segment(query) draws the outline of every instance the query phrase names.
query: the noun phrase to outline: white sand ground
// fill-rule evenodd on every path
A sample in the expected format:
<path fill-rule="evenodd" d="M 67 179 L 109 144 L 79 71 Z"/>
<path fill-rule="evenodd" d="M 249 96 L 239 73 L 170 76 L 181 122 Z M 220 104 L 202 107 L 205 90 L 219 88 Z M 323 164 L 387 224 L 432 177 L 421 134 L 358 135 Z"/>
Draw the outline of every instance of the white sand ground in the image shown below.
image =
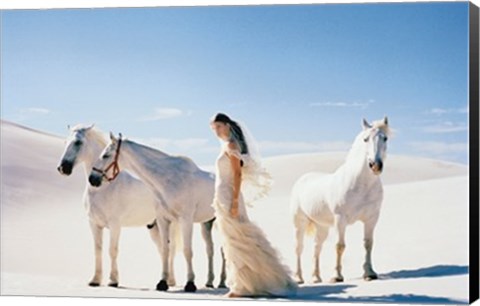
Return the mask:
<path fill-rule="evenodd" d="M 93 245 L 85 211 L 81 200 L 86 181 L 83 169 L 79 167 L 70 178 L 57 174 L 56 167 L 64 147 L 63 139 L 2 121 L 1 132 L 1 295 L 111 297 L 191 299 L 220 299 L 226 290 L 203 288 L 206 277 L 206 257 L 198 226 L 194 229 L 194 264 L 199 290 L 194 294 L 185 294 L 182 289 L 186 274 L 183 256 L 177 254 L 176 271 L 178 286 L 165 293 L 154 290 L 160 274 L 160 261 L 159 256 L 145 228 L 127 228 L 122 231 L 119 257 L 120 285 L 118 289 L 106 287 L 92 288 L 86 286 L 93 274 Z M 386 163 L 383 178 L 385 185 L 385 196 L 381 217 L 376 230 L 373 263 L 381 279 L 371 282 L 361 280 L 363 256 L 362 225 L 357 224 L 347 229 L 347 247 L 344 257 L 345 284 L 308 284 L 301 286 L 295 301 L 386 303 L 457 304 L 468 303 L 468 170 L 467 166 L 427 159 L 390 155 Z M 249 212 L 253 219 L 261 226 L 293 270 L 295 261 L 293 228 L 288 211 L 288 197 L 293 182 L 304 172 L 312 170 L 330 173 L 343 162 L 346 153 L 320 153 L 282 156 L 265 159 L 265 164 L 275 178 L 275 186 L 268 198 L 259 202 Z M 327 281 L 333 275 L 335 235 L 332 230 L 321 255 L 322 278 Z M 308 280 L 311 272 L 312 240 L 308 239 L 304 256 L 304 273 Z M 109 269 L 108 252 L 105 245 L 104 260 L 105 284 Z M 220 257 L 217 252 L 215 268 L 220 269 Z"/>

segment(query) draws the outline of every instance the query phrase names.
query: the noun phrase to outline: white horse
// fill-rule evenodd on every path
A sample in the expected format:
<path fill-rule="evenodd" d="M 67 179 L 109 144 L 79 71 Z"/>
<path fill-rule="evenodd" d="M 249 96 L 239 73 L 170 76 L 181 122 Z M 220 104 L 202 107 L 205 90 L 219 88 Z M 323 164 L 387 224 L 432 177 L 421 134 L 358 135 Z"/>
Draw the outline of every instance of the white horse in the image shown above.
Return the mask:
<path fill-rule="evenodd" d="M 109 286 L 118 287 L 119 277 L 117 262 L 119 238 L 122 227 L 130 227 L 147 226 L 152 239 L 160 251 L 160 238 L 158 229 L 153 226 L 156 217 L 155 208 L 157 199 L 153 192 L 141 181 L 122 171 L 115 174 L 118 178 L 101 188 L 92 188 L 87 181 L 83 200 L 88 214 L 90 226 L 94 238 L 95 258 L 95 272 L 89 286 L 99 286 L 102 281 L 102 258 L 103 230 L 107 227 L 110 231 L 110 246 L 111 269 Z M 78 125 L 70 130 L 70 134 L 66 140 L 66 146 L 57 169 L 63 175 L 70 175 L 74 167 L 83 163 L 87 178 L 95 160 L 96 160 L 107 143 L 102 133 L 92 127 Z M 169 284 L 175 285 L 174 272 L 174 261 L 175 243 L 172 243 L 170 262 L 170 274 Z M 177 230 L 172 232 L 171 239 L 175 242 Z"/>
<path fill-rule="evenodd" d="M 207 242 L 207 251 L 209 258 L 209 266 L 208 285 L 213 281 L 213 245 L 210 232 L 214 218 L 214 210 L 212 206 L 214 191 L 214 175 L 208 172 L 203 171 L 191 160 L 185 157 L 172 156 L 149 147 L 141 145 L 129 140 L 117 139 L 110 133 L 111 142 L 104 150 L 94 167 L 89 177 L 89 181 L 92 186 L 101 186 L 103 179 L 108 176 L 109 168 L 121 169 L 126 168 L 135 172 L 154 192 L 157 197 L 156 216 L 156 223 L 160 231 L 162 255 L 162 274 L 161 279 L 157 286 L 157 290 L 164 291 L 168 290 L 168 284 L 169 272 L 168 267 L 170 223 L 178 223 L 183 236 L 183 250 L 188 270 L 185 291 L 190 292 L 197 291 L 194 281 L 195 277 L 192 265 L 192 237 L 193 223 L 204 223 L 204 228 L 208 228 L 208 236 L 206 230 L 201 231 Z M 225 262 L 223 262 L 220 287 L 225 287 Z"/>
<path fill-rule="evenodd" d="M 383 169 L 383 165 L 386 157 L 387 139 L 390 133 L 387 117 L 370 125 L 364 118 L 363 123 L 363 130 L 356 138 L 344 164 L 338 168 L 335 173 L 328 175 L 323 175 L 319 173 L 308 173 L 299 178 L 293 188 L 291 198 L 291 212 L 293 216 L 295 226 L 297 265 L 296 277 L 299 284 L 304 282 L 301 266 L 301 256 L 303 249 L 304 233 L 315 234 L 314 261 L 313 282 L 321 282 L 319 263 L 319 258 L 322 245 L 328 235 L 329 228 L 334 226 L 338 235 L 337 246 L 336 274 L 332 282 L 343 282 L 341 259 L 345 249 L 345 234 L 346 226 L 361 220 L 364 225 L 364 246 L 366 250 L 365 262 L 363 266 L 365 280 L 371 280 L 379 278 L 372 267 L 371 255 L 373 244 L 373 234 L 380 212 L 383 195 L 383 187 L 379 176 Z"/>

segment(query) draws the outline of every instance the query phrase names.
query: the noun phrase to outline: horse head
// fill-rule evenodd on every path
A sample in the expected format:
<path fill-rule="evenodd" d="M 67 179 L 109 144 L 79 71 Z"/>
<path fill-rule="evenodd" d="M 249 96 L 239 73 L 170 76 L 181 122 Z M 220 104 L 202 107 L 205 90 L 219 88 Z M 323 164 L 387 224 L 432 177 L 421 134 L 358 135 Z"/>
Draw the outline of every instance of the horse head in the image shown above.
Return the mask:
<path fill-rule="evenodd" d="M 86 134 L 94 127 L 93 123 L 92 125 L 87 127 L 79 125 L 73 128 L 69 128 L 70 134 L 65 141 L 66 145 L 57 168 L 60 174 L 69 176 L 72 173 L 73 169 L 78 163 L 82 162 L 82 157 L 85 152 L 86 142 Z"/>
<path fill-rule="evenodd" d="M 100 187 L 104 179 L 108 181 L 113 181 L 119 174 L 120 170 L 118 162 L 120 154 L 120 150 L 122 141 L 122 136 L 120 133 L 118 140 L 110 131 L 110 142 L 105 148 L 101 154 L 99 159 L 94 163 L 92 170 L 89 177 L 89 181 L 92 186 L 96 187 Z"/>
<path fill-rule="evenodd" d="M 365 144 L 366 154 L 366 160 L 370 169 L 376 175 L 382 174 L 384 162 L 386 158 L 387 144 L 388 138 L 390 134 L 390 131 L 388 123 L 388 119 L 389 118 L 385 117 L 381 120 L 375 121 L 371 124 L 366 120 L 364 118 L 362 124 L 363 128 L 362 137 Z"/>

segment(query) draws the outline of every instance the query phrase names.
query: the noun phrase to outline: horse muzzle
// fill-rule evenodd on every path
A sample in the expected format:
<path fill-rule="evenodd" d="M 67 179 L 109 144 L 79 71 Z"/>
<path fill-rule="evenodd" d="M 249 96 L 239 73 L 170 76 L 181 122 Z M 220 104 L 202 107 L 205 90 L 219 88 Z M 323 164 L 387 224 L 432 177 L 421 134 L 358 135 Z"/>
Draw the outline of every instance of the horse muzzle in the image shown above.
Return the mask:
<path fill-rule="evenodd" d="M 88 182 L 89 180 L 90 185 L 94 187 L 100 187 L 102 183 L 102 176 L 98 175 L 92 173 L 89 177 Z"/>
<path fill-rule="evenodd" d="M 73 170 L 73 163 L 71 162 L 63 161 L 57 168 L 57 169 L 60 174 L 68 176 L 71 175 L 71 174 Z"/>
<path fill-rule="evenodd" d="M 373 162 L 369 162 L 369 166 L 372 171 L 375 175 L 380 175 L 382 173 L 383 169 L 383 162 L 381 161 L 377 161 Z"/>

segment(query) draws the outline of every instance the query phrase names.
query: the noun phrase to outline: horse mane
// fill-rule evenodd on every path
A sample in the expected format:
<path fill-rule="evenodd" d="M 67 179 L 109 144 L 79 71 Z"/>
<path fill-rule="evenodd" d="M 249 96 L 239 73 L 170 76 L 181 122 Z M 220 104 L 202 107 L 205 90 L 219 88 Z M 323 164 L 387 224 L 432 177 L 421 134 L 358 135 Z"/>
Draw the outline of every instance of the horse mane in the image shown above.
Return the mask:
<path fill-rule="evenodd" d="M 135 141 L 133 141 L 127 138 L 124 139 L 122 139 L 122 142 L 128 142 L 135 145 L 139 147 L 153 157 L 167 157 L 170 155 L 164 152 L 146 145 Z"/>
<path fill-rule="evenodd" d="M 157 160 L 163 158 L 168 158 L 172 163 L 175 159 L 177 161 L 181 161 L 185 163 L 184 165 L 189 165 L 187 166 L 191 168 L 191 170 L 198 170 L 199 168 L 191 158 L 184 156 L 176 156 L 168 154 L 158 149 L 130 140 L 127 138 L 122 140 L 123 142 L 127 142 L 131 144 L 133 144 L 138 147 L 143 151 L 153 160 Z"/>

